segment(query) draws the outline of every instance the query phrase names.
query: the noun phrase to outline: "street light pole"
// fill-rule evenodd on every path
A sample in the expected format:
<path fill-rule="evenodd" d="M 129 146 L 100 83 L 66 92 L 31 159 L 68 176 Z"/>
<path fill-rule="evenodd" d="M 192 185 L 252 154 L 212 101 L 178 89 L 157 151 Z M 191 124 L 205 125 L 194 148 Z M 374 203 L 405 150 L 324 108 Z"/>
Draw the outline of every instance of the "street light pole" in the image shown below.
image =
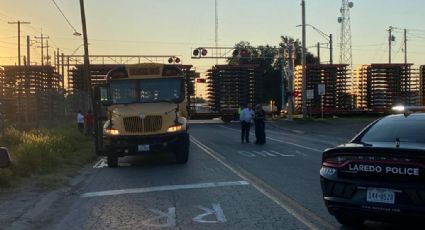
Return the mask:
<path fill-rule="evenodd" d="M 307 81 L 306 72 L 306 32 L 305 13 L 305 0 L 302 0 L 301 7 L 302 5 L 302 111 L 303 119 L 307 117 L 307 89 L 306 79 Z"/>
<path fill-rule="evenodd" d="M 306 24 L 305 26 L 308 26 L 312 28 L 316 31 L 324 38 L 329 42 L 329 46 L 330 54 L 329 63 L 332 64 L 333 64 L 333 35 L 331 34 L 328 35 L 326 34 L 322 31 L 316 27 L 310 24 Z M 297 27 L 301 26 L 303 25 L 297 25 Z"/>

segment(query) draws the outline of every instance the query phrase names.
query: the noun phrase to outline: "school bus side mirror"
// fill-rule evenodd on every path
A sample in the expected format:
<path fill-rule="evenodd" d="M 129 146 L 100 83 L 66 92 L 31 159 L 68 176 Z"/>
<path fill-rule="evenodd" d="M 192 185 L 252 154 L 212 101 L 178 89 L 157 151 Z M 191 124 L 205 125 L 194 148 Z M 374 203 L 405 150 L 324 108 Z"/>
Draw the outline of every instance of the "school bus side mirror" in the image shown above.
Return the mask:
<path fill-rule="evenodd" d="M 105 100 L 101 101 L 101 104 L 104 106 L 109 106 L 113 105 L 113 102 L 110 100 Z"/>

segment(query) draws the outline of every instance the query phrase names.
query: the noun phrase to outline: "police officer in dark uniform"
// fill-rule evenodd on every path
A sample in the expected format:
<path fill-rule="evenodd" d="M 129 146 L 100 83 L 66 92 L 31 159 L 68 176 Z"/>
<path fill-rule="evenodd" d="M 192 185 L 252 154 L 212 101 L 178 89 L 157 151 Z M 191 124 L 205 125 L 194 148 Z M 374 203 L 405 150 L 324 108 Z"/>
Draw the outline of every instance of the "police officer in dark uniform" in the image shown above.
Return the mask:
<path fill-rule="evenodd" d="M 264 145 L 266 141 L 265 132 L 265 116 L 266 116 L 265 112 L 262 107 L 261 104 L 257 104 L 255 108 L 255 114 L 254 118 L 255 132 L 256 140 L 255 144 Z"/>

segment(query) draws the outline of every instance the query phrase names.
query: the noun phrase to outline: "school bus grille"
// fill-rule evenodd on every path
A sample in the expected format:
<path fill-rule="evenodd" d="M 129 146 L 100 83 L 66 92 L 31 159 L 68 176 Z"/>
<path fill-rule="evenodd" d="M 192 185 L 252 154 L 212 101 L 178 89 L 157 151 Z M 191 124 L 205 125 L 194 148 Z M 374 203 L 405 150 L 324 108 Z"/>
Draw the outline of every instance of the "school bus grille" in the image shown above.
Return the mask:
<path fill-rule="evenodd" d="M 162 126 L 162 117 L 160 116 L 146 116 L 143 120 L 139 117 L 135 116 L 136 117 L 127 117 L 123 119 L 124 125 L 126 132 L 135 133 L 141 133 L 156 132 L 161 130 Z"/>

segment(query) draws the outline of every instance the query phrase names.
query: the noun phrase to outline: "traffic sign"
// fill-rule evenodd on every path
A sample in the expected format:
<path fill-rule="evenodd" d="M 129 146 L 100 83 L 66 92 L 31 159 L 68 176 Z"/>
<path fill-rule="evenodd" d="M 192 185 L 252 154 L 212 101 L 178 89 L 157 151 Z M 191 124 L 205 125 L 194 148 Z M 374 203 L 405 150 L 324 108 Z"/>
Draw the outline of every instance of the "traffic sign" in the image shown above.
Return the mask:
<path fill-rule="evenodd" d="M 326 91 L 325 90 L 325 84 L 318 84 L 318 95 L 322 96 L 325 95 Z"/>
<path fill-rule="evenodd" d="M 307 93 L 306 97 L 307 95 L 307 99 L 314 99 L 314 90 L 312 89 L 310 89 L 306 91 Z"/>

